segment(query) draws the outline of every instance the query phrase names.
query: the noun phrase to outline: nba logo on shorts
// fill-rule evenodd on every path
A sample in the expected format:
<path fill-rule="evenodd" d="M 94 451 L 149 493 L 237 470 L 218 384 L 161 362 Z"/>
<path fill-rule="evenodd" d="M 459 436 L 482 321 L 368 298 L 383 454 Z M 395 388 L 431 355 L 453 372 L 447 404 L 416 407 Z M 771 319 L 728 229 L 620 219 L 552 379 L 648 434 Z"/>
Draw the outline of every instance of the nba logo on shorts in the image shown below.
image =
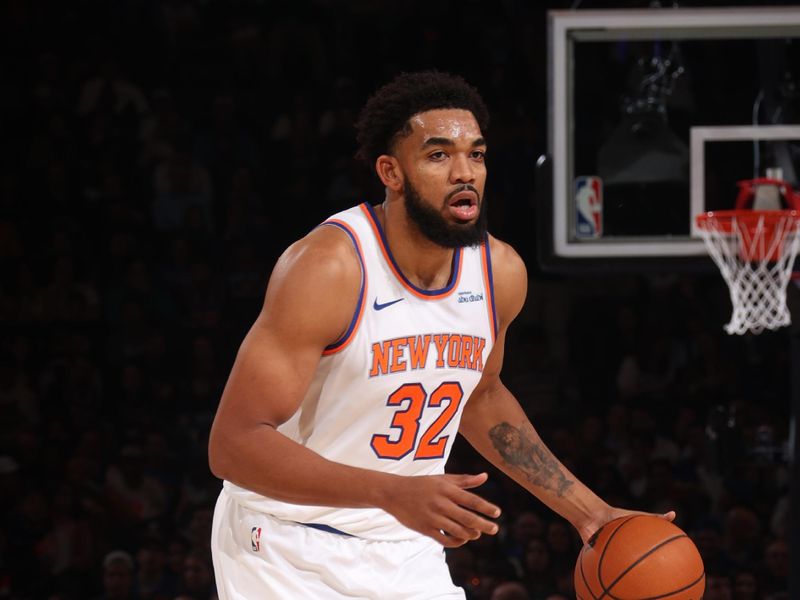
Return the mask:
<path fill-rule="evenodd" d="M 602 238 L 603 230 L 602 210 L 603 200 L 602 180 L 595 176 L 580 176 L 575 179 L 574 193 L 575 205 L 575 238 Z"/>
<path fill-rule="evenodd" d="M 251 547 L 254 552 L 258 552 L 260 549 L 260 540 L 262 529 L 261 527 L 252 527 L 251 532 Z"/>

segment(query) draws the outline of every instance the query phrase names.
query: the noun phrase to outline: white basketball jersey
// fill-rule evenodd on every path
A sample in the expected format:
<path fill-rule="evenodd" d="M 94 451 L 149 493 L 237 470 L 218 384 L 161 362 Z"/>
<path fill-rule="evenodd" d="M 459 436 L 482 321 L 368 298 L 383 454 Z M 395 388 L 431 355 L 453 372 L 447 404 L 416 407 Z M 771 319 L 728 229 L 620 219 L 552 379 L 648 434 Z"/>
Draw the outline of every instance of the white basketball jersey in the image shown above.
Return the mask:
<path fill-rule="evenodd" d="M 305 399 L 293 417 L 278 428 L 281 433 L 328 459 L 348 465 L 409 476 L 441 474 L 453 444 L 465 403 L 480 379 L 497 333 L 488 238 L 482 245 L 455 250 L 451 278 L 445 288 L 427 291 L 414 286 L 401 272 L 390 251 L 384 234 L 371 205 L 363 204 L 333 216 L 322 225 L 341 228 L 352 240 L 362 265 L 362 281 L 358 305 L 347 333 L 325 350 Z M 388 540 L 409 539 L 418 535 L 381 509 L 355 509 L 291 504 L 273 500 L 225 481 L 226 489 L 243 505 L 288 521 L 325 525 L 360 537 Z"/>

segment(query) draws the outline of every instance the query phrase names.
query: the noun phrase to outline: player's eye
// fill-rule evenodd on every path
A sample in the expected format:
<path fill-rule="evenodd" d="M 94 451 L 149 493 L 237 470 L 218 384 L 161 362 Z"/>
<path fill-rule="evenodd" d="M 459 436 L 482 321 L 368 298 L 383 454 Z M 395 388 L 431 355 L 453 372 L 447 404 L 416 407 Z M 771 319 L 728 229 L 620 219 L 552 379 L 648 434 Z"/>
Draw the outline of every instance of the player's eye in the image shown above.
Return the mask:
<path fill-rule="evenodd" d="M 444 160 L 447 156 L 445 152 L 440 150 L 439 151 L 435 151 L 430 154 L 429 153 L 429 158 L 433 160 Z"/>
<path fill-rule="evenodd" d="M 471 153 L 471 157 L 476 160 L 482 161 L 485 159 L 486 153 L 484 150 L 475 150 Z"/>

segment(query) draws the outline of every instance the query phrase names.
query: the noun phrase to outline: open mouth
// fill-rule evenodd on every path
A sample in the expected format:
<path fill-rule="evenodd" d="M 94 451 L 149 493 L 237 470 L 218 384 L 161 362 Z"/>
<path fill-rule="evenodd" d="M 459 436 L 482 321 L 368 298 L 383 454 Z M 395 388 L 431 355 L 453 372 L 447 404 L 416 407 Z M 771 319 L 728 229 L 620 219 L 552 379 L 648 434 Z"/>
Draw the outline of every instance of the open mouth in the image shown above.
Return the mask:
<path fill-rule="evenodd" d="M 460 220 L 470 220 L 475 218 L 478 213 L 478 200 L 476 192 L 465 190 L 456 194 L 450 199 L 448 204 L 452 215 Z"/>

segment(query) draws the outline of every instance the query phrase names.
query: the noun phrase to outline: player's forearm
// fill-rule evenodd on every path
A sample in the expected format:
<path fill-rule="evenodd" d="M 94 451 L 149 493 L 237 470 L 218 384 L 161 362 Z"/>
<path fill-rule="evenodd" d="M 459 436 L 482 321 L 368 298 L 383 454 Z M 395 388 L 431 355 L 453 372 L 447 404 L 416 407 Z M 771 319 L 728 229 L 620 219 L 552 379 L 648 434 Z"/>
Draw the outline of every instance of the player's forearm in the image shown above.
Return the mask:
<path fill-rule="evenodd" d="M 209 444 L 209 464 L 214 475 L 265 496 L 289 503 L 355 508 L 380 506 L 395 476 L 370 470 L 345 465 L 328 460 L 283 435 L 270 426 L 262 425 L 256 429 L 231 435 L 212 431 Z"/>
<path fill-rule="evenodd" d="M 544 443 L 515 399 L 505 387 L 493 391 L 493 397 L 480 400 L 470 407 L 471 399 L 462 421 L 461 432 L 484 457 L 532 493 L 553 510 L 569 521 L 580 531 L 592 527 L 599 513 L 608 511 L 609 506 L 570 472 L 552 453 Z"/>

